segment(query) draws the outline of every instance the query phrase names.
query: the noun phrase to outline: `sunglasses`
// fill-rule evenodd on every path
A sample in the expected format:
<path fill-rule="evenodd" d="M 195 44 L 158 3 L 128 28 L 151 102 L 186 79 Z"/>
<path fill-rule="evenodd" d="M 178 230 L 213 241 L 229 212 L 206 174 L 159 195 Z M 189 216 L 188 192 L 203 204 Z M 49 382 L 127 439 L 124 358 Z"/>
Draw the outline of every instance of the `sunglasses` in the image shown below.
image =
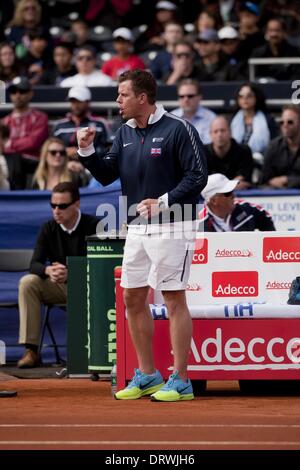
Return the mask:
<path fill-rule="evenodd" d="M 93 57 L 91 56 L 83 55 L 81 56 L 77 56 L 77 60 L 82 61 L 82 60 L 91 61 L 93 60 Z"/>
<path fill-rule="evenodd" d="M 234 192 L 232 191 L 225 193 L 219 193 L 216 195 L 220 196 L 223 196 L 227 198 L 233 196 Z"/>
<path fill-rule="evenodd" d="M 62 156 L 66 156 L 66 151 L 64 150 L 56 150 L 52 149 L 54 150 L 48 150 L 48 153 L 52 156 L 58 155 Z"/>
<path fill-rule="evenodd" d="M 189 53 L 185 53 L 181 52 L 183 53 L 177 53 L 176 56 L 177 58 L 181 58 L 183 57 L 188 58 L 192 56 L 193 55 Z"/>
<path fill-rule="evenodd" d="M 290 119 L 291 120 L 281 120 L 279 121 L 280 125 L 286 124 L 290 125 L 294 125 L 295 123 L 294 121 Z"/>
<path fill-rule="evenodd" d="M 186 98 L 191 99 L 199 95 L 195 94 L 186 94 L 184 95 L 178 95 L 179 100 L 180 99 L 182 99 Z"/>
<path fill-rule="evenodd" d="M 73 204 L 74 204 L 75 201 L 71 201 L 73 202 L 65 203 L 57 204 L 50 202 L 50 205 L 52 209 L 56 209 L 57 208 L 61 210 L 65 210 L 66 209 Z"/>

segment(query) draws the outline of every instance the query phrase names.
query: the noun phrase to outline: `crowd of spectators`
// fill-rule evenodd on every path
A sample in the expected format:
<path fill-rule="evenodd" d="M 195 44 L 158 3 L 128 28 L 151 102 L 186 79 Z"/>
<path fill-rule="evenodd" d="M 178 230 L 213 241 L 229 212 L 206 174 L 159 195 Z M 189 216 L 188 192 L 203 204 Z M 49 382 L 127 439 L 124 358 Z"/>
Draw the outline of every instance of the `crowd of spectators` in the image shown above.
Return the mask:
<path fill-rule="evenodd" d="M 261 1 L 227 0 L 179 0 L 150 2 L 143 0 L 91 0 L 85 1 L 7 0 L 1 8 L 0 78 L 5 84 L 14 109 L 1 120 L 0 137 L 0 189 L 51 189 L 58 177 L 49 185 L 45 178 L 56 160 L 56 172 L 63 155 L 51 157 L 45 153 L 50 137 L 61 139 L 65 154 L 65 165 L 70 179 L 81 185 L 87 185 L 90 179 L 76 160 L 76 131 L 78 127 L 91 125 L 97 128 L 97 150 L 103 154 L 110 144 L 110 128 L 102 117 L 91 116 L 91 98 L 90 87 L 116 86 L 119 74 L 128 69 L 149 68 L 159 84 L 176 86 L 179 106 L 171 112 L 193 123 L 206 146 L 210 172 L 224 172 L 228 178 L 241 178 L 240 187 L 300 187 L 297 156 L 299 152 L 296 141 L 287 136 L 292 120 L 297 128 L 298 107 L 283 109 L 280 128 L 267 108 L 259 81 L 291 80 L 300 76 L 300 64 L 266 64 L 256 67 L 258 80 L 255 84 L 249 81 L 248 59 L 299 57 L 300 35 L 300 8 L 284 0 Z M 68 96 L 70 107 L 68 114 L 57 122 L 50 122 L 46 114 L 30 105 L 35 87 L 51 85 L 70 89 Z M 236 92 L 232 99 L 236 103 L 232 115 L 218 119 L 214 112 L 201 104 L 202 99 L 201 82 L 225 82 L 237 82 Z M 285 164 L 273 155 L 277 148 L 273 139 L 286 146 Z M 275 176 L 283 177 L 279 186 L 269 174 L 272 166 Z M 271 155 L 275 163 L 266 167 Z M 283 118 L 288 112 L 295 115 L 289 119 Z"/>

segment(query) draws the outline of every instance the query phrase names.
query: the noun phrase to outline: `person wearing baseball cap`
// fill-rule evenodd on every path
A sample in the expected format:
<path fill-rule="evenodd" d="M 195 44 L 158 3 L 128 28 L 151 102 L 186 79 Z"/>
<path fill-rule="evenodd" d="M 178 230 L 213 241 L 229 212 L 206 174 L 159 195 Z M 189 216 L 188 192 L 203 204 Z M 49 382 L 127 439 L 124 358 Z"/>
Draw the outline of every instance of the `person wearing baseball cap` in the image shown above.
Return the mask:
<path fill-rule="evenodd" d="M 240 6 L 238 15 L 239 21 L 239 36 L 241 40 L 241 51 L 242 57 L 246 60 L 251 56 L 253 51 L 257 48 L 265 44 L 264 34 L 259 27 L 258 23 L 260 18 L 260 11 L 258 5 L 252 2 L 243 2 Z"/>
<path fill-rule="evenodd" d="M 70 104 L 70 110 L 63 119 L 59 120 L 52 131 L 52 136 L 60 138 L 64 142 L 69 160 L 68 166 L 69 170 L 77 172 L 79 171 L 83 171 L 84 169 L 77 159 L 77 141 L 76 134 L 79 127 L 93 127 L 97 130 L 96 144 L 100 154 L 105 154 L 107 143 L 107 131 L 103 122 L 98 118 L 91 115 L 90 108 L 90 104 L 92 97 L 90 89 L 84 86 L 75 86 L 70 88 L 66 98 Z"/>
<path fill-rule="evenodd" d="M 241 43 L 238 32 L 236 29 L 229 25 L 228 25 L 221 28 L 218 32 L 218 36 L 219 38 L 221 51 L 228 61 L 230 65 L 235 67 L 239 74 L 241 78 L 246 79 L 248 76 L 248 64 L 243 55 L 241 51 Z"/>
<path fill-rule="evenodd" d="M 41 146 L 47 138 L 49 133 L 48 124 L 48 118 L 47 114 L 35 108 L 30 106 L 33 95 L 33 91 L 29 79 L 24 76 L 19 76 L 14 78 L 9 85 L 7 90 L 11 101 L 13 105 L 12 111 L 4 117 L 2 122 L 9 128 L 9 137 L 5 143 L 4 152 L 7 158 L 9 173 L 9 178 L 11 185 L 11 189 L 24 189 L 30 185 L 30 181 L 32 176 L 35 171 L 39 161 L 39 155 Z"/>
<path fill-rule="evenodd" d="M 239 199 L 237 201 L 234 197 L 234 192 L 240 182 L 235 179 L 231 180 L 221 173 L 216 173 L 209 175 L 206 187 L 202 190 L 201 194 L 204 200 L 205 206 L 199 215 L 201 225 L 204 224 L 204 231 L 215 232 L 242 231 L 252 231 L 256 230 L 265 231 L 274 231 L 275 227 L 271 217 L 262 207 Z"/>
<path fill-rule="evenodd" d="M 15 94 L 17 91 L 25 93 L 30 92 L 32 89 L 31 85 L 28 78 L 24 76 L 18 76 L 13 79 L 10 83 L 7 89 L 8 93 L 11 94 Z"/>
<path fill-rule="evenodd" d="M 241 78 L 238 74 L 235 67 L 231 65 L 225 55 L 221 53 L 218 32 L 214 29 L 206 29 L 201 31 L 195 41 L 194 47 L 197 50 L 201 60 L 199 65 L 199 69 L 198 81 L 225 81 L 238 80 Z"/>
<path fill-rule="evenodd" d="M 125 27 L 122 27 L 115 30 L 112 35 L 114 41 L 113 46 L 117 54 L 104 63 L 102 67 L 102 72 L 110 77 L 116 81 L 121 73 L 127 70 L 141 69 L 145 69 L 145 65 L 141 58 L 137 55 L 133 53 L 133 48 L 134 38 L 131 30 Z"/>
<path fill-rule="evenodd" d="M 173 11 L 177 10 L 177 5 L 169 1 L 159 1 L 156 5 L 156 9 L 158 10 L 162 10 Z"/>

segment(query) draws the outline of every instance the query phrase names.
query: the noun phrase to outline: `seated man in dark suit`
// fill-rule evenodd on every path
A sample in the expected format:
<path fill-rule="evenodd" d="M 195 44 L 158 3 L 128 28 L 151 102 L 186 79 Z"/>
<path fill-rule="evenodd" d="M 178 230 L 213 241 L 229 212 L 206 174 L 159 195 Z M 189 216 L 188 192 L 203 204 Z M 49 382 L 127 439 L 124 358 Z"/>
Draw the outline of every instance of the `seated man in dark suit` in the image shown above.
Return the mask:
<path fill-rule="evenodd" d="M 19 308 L 20 318 L 19 343 L 25 345 L 25 351 L 23 356 L 18 362 L 18 368 L 36 367 L 39 363 L 38 350 L 40 331 L 40 309 L 42 303 L 65 303 L 67 299 L 67 283 L 68 273 L 66 262 L 67 256 L 84 256 L 86 252 L 86 236 L 95 234 L 100 219 L 80 212 L 80 196 L 77 187 L 70 182 L 63 182 L 56 185 L 53 189 L 51 197 L 51 205 L 54 218 L 42 225 L 37 240 L 30 266 L 30 273 L 21 278 L 19 286 Z"/>

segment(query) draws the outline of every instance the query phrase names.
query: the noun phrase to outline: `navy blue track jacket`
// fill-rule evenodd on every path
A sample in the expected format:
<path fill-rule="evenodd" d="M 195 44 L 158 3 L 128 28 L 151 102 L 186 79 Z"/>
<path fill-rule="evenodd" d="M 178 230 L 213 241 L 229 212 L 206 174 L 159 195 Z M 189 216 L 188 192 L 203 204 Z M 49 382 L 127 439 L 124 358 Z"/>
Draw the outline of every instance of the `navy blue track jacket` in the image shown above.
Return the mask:
<path fill-rule="evenodd" d="M 127 196 L 128 207 L 139 203 L 146 198 L 157 198 L 168 193 L 168 205 L 178 204 L 182 206 L 189 203 L 192 207 L 192 219 L 197 218 L 196 207 L 202 190 L 205 186 L 207 181 L 207 173 L 206 158 L 203 145 L 195 128 L 188 122 L 165 111 L 161 105 L 157 105 L 156 111 L 150 118 L 146 129 L 139 130 L 134 119 L 131 119 L 121 126 L 117 133 L 111 149 L 103 159 L 94 153 L 87 157 L 79 157 L 81 162 L 86 166 L 96 179 L 104 185 L 109 184 L 120 176 L 123 195 Z M 127 217 L 129 222 L 135 217 Z"/>

